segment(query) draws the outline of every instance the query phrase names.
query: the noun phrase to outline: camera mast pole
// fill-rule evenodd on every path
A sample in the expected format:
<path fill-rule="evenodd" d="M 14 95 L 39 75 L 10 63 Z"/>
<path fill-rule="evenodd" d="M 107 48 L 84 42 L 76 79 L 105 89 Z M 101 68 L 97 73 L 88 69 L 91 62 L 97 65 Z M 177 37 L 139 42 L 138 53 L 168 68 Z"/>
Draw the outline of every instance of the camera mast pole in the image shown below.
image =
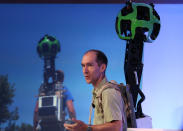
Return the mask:
<path fill-rule="evenodd" d="M 126 83 L 130 86 L 130 90 L 132 94 L 133 99 L 134 107 L 136 110 L 136 118 L 144 117 L 144 115 L 142 111 L 141 103 L 145 100 L 145 97 L 143 93 L 140 88 L 141 79 L 143 70 L 143 65 L 142 58 L 143 54 L 144 42 L 148 42 L 150 43 L 154 41 L 152 40 L 155 40 L 159 33 L 160 29 L 160 18 L 158 14 L 155 10 L 153 4 L 137 3 L 133 3 L 132 0 L 126 2 L 126 4 L 121 10 L 118 15 L 116 19 L 116 31 L 121 40 L 126 40 L 126 48 L 125 57 L 124 68 Z M 137 104 L 138 93 L 141 97 Z"/>

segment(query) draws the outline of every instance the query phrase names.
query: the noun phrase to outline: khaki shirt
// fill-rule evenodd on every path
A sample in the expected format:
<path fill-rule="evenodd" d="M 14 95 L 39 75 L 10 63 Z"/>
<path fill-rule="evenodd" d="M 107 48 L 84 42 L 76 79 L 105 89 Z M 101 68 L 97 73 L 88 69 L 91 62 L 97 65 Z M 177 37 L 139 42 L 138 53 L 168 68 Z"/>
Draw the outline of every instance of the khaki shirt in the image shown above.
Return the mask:
<path fill-rule="evenodd" d="M 105 90 L 102 92 L 102 102 L 101 101 L 100 103 L 102 103 L 102 107 L 101 106 L 99 103 L 99 99 L 101 99 L 101 98 L 97 97 L 97 94 L 100 93 L 101 89 L 105 84 L 107 81 L 107 80 L 105 77 L 93 91 L 93 103 L 95 107 L 94 117 L 94 121 L 93 123 L 94 125 L 103 124 L 107 122 L 110 122 L 114 120 L 122 120 L 122 118 L 124 107 L 122 100 L 121 93 L 115 89 L 113 88 L 109 88 Z"/>

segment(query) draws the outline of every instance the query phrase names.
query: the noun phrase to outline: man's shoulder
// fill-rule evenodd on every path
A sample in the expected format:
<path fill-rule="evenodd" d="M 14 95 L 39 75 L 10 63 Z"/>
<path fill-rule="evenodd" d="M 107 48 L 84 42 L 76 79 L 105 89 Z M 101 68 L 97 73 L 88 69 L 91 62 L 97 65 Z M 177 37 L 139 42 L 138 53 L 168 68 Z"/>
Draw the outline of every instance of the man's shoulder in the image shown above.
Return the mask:
<path fill-rule="evenodd" d="M 119 85 L 116 81 L 112 80 L 108 82 L 106 82 L 102 87 L 103 92 L 105 90 L 115 90 L 113 89 L 118 90 Z"/>
<path fill-rule="evenodd" d="M 113 81 L 108 81 L 110 82 L 106 82 L 102 87 L 99 95 L 103 95 L 116 94 L 117 93 L 118 94 L 120 90 L 118 86 L 119 86 L 117 82 Z"/>

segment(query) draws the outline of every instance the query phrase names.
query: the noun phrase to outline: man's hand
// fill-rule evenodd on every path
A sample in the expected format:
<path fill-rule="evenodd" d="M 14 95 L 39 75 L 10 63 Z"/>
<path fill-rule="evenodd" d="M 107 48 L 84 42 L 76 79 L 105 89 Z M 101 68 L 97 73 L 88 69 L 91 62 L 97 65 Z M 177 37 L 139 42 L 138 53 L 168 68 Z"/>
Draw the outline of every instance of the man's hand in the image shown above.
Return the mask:
<path fill-rule="evenodd" d="M 71 120 L 75 123 L 73 124 L 68 124 L 64 123 L 64 127 L 68 130 L 71 131 L 86 131 L 88 126 L 86 126 L 88 125 L 83 122 L 79 120 L 73 119 Z"/>

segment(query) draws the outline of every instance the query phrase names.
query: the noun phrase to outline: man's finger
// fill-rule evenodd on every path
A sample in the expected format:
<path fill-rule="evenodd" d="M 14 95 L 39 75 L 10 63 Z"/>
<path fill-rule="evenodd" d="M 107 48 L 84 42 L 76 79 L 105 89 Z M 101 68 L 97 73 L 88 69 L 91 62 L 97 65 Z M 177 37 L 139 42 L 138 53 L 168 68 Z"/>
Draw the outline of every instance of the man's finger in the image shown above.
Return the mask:
<path fill-rule="evenodd" d="M 74 128 L 73 127 L 73 125 L 71 124 L 64 124 L 64 127 L 70 129 Z"/>

